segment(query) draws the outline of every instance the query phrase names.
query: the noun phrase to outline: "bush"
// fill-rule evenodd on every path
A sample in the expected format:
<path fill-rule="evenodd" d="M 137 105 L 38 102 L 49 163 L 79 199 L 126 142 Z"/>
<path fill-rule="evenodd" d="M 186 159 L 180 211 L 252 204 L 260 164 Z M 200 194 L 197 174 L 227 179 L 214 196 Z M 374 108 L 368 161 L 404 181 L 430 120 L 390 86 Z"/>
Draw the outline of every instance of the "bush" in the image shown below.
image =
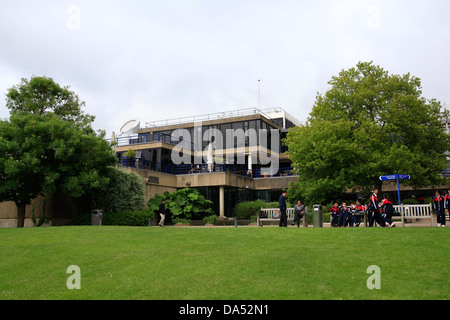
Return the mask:
<path fill-rule="evenodd" d="M 416 199 L 402 199 L 402 204 L 411 204 L 409 205 L 419 204 L 419 201 Z"/>
<path fill-rule="evenodd" d="M 141 177 L 134 173 L 130 173 L 118 168 L 110 168 L 109 175 L 110 182 L 106 188 L 97 192 L 94 196 L 94 202 L 96 203 L 96 207 L 108 212 L 114 212 L 137 211 L 143 210 L 145 206 L 144 191 L 144 184 Z"/>
<path fill-rule="evenodd" d="M 207 215 L 215 214 L 211 207 L 212 201 L 206 199 L 197 189 L 191 188 L 184 188 L 172 193 L 165 192 L 163 195 L 155 195 L 155 197 L 149 200 L 148 205 L 149 209 L 155 212 L 159 209 L 159 205 L 164 198 L 166 201 L 166 210 L 172 214 L 173 218 L 188 219 L 188 220 L 201 218 Z"/>
<path fill-rule="evenodd" d="M 217 222 L 218 216 L 216 215 L 213 215 L 205 217 L 204 216 L 203 221 L 207 224 L 215 224 Z"/>
<path fill-rule="evenodd" d="M 190 219 L 182 218 L 174 218 L 172 222 L 174 224 L 186 225 L 190 225 L 191 224 L 191 220 Z"/>
<path fill-rule="evenodd" d="M 239 219 L 251 219 L 251 217 L 255 216 L 261 212 L 261 208 L 278 208 L 279 206 L 278 201 L 266 203 L 264 200 L 259 199 L 259 200 L 238 203 L 235 207 L 233 212 L 235 217 Z M 288 209 L 294 206 L 288 202 L 287 203 Z"/>
<path fill-rule="evenodd" d="M 239 219 L 251 219 L 251 217 L 256 215 L 260 212 L 262 207 L 269 207 L 267 206 L 268 204 L 263 200 L 255 200 L 257 201 L 243 202 L 239 203 L 235 206 L 233 214 Z"/>
<path fill-rule="evenodd" d="M 154 216 L 153 212 L 147 210 L 135 211 L 131 211 L 113 212 L 104 212 L 102 218 L 102 225 L 128 226 L 147 226 L 150 218 L 153 220 Z M 91 213 L 81 213 L 74 216 L 72 223 L 75 225 L 91 225 Z"/>

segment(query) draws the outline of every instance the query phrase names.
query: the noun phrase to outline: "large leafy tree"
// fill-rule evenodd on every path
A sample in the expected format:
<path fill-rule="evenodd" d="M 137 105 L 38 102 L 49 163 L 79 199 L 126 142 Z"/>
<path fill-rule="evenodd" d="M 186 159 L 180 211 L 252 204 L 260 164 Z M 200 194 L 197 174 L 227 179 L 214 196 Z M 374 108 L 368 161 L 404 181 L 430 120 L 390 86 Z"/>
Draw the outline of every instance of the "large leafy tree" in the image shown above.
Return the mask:
<path fill-rule="evenodd" d="M 370 62 L 359 62 L 356 67 L 342 71 L 329 82 L 331 88 L 324 95 L 318 94 L 307 124 L 293 129 L 289 133 L 285 141 L 289 149 L 289 155 L 299 175 L 299 182 L 293 185 L 293 191 L 309 201 L 328 201 L 336 198 L 347 189 L 367 191 L 375 186 L 381 191 L 382 183 L 379 179 L 380 175 L 400 173 L 411 175 L 411 180 L 404 182 L 414 187 L 435 186 L 443 183 L 440 173 L 446 168 L 446 151 L 450 149 L 449 137 L 446 133 L 442 124 L 442 108 L 438 101 L 425 99 L 422 95 L 420 79 L 409 74 L 403 75 L 391 75 L 386 71 Z"/>
<path fill-rule="evenodd" d="M 54 98 L 52 94 L 59 96 L 59 86 L 51 78 L 40 77 L 29 80 L 23 80 L 19 91 L 18 87 L 11 88 L 7 95 L 7 106 L 11 109 L 10 121 L 0 121 L 0 201 L 15 201 L 18 211 L 17 227 L 23 227 L 24 223 L 26 205 L 38 196 L 59 191 L 76 198 L 93 191 L 104 188 L 108 183 L 107 168 L 117 162 L 108 142 L 104 140 L 104 133 L 95 133 L 91 126 L 92 116 L 84 115 L 81 110 L 81 103 L 73 92 L 66 92 L 63 98 Z M 35 80 L 41 84 L 36 88 L 33 84 Z"/>
<path fill-rule="evenodd" d="M 12 113 L 20 111 L 36 115 L 43 115 L 51 113 L 56 115 L 63 120 L 68 121 L 82 128 L 91 129 L 91 123 L 94 121 L 95 117 L 91 115 L 85 114 L 82 108 L 85 107 L 85 102 L 80 100 L 78 96 L 71 90 L 69 86 L 62 87 L 51 78 L 43 76 L 34 76 L 30 79 L 22 78 L 21 83 L 9 89 L 6 95 L 6 105 Z"/>
<path fill-rule="evenodd" d="M 134 211 L 144 210 L 143 209 L 145 205 L 144 192 L 144 180 L 138 174 L 131 172 L 127 172 L 122 169 L 111 167 L 108 171 L 109 184 L 102 190 L 100 190 L 94 194 L 88 195 L 91 199 L 91 202 L 97 207 L 102 209 L 107 212 L 120 212 L 129 210 Z"/>

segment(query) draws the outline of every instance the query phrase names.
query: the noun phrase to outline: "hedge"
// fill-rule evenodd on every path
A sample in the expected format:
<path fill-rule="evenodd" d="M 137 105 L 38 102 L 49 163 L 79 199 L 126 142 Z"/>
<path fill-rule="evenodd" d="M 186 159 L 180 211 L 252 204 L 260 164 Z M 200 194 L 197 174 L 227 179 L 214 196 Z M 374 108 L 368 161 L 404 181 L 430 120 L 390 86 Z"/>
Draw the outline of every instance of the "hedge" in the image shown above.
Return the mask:
<path fill-rule="evenodd" d="M 147 210 L 133 211 L 129 211 L 115 212 L 104 212 L 102 216 L 102 225 L 128 226 L 147 226 L 149 219 L 154 219 L 154 213 Z M 91 225 L 91 213 L 80 213 L 74 216 L 72 223 L 75 225 Z"/>

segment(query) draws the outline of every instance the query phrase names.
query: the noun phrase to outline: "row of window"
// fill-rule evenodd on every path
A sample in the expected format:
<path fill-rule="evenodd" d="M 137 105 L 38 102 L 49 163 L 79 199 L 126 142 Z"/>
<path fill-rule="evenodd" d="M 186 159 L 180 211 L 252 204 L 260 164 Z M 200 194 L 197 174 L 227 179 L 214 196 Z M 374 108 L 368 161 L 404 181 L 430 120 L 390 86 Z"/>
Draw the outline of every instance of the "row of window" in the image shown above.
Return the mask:
<path fill-rule="evenodd" d="M 256 132 L 257 143 L 259 144 L 259 130 L 267 130 L 267 147 L 271 148 L 270 130 L 276 128 L 259 119 L 257 120 L 244 121 L 199 127 L 201 128 L 202 144 L 203 149 L 207 147 L 210 142 L 214 142 L 215 138 L 210 131 L 210 136 L 204 136 L 208 129 L 216 129 L 220 131 L 225 140 L 227 130 L 234 130 L 241 129 L 245 132 L 249 130 Z M 160 141 L 168 143 L 176 144 L 180 141 L 175 141 L 172 138 L 172 134 L 174 130 L 167 130 L 165 131 L 160 131 L 149 133 L 139 134 L 138 141 L 141 143 L 156 141 Z M 190 143 L 192 146 L 194 139 L 194 131 L 196 128 L 193 127 L 184 129 L 189 132 L 190 139 L 185 137 L 181 138 L 186 143 L 186 148 Z M 245 146 L 249 146 L 250 140 L 249 136 L 246 134 L 244 140 Z M 234 139 L 234 147 L 236 147 L 238 143 L 237 139 Z M 226 148 L 225 141 L 223 142 L 223 147 Z"/>

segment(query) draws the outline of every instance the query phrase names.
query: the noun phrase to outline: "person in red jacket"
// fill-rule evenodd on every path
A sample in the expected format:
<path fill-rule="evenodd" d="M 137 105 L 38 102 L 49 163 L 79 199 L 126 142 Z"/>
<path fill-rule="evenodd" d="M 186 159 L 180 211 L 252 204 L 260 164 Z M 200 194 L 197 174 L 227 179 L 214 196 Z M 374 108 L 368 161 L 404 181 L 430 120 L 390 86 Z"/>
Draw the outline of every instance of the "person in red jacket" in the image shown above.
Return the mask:
<path fill-rule="evenodd" d="M 443 226 L 441 227 L 445 227 L 446 222 L 445 215 L 444 202 L 444 197 L 439 194 L 441 193 L 437 190 L 434 197 L 433 198 L 434 208 L 436 212 L 437 216 L 437 221 L 438 227 Z"/>
<path fill-rule="evenodd" d="M 449 214 L 450 217 L 450 190 L 448 190 L 448 192 L 444 197 L 444 213 L 446 213 L 445 212 Z M 445 214 L 444 214 L 444 218 L 445 218 Z"/>
<path fill-rule="evenodd" d="M 333 227 L 337 227 L 339 226 L 338 223 L 340 209 L 338 203 L 336 202 L 330 209 L 330 214 L 332 218 L 331 222 L 331 226 Z"/>
<path fill-rule="evenodd" d="M 355 223 L 356 227 L 359 227 L 361 220 L 365 213 L 365 206 L 362 205 L 360 200 L 358 199 L 356 203 L 355 212 L 354 219 L 355 217 Z"/>
<path fill-rule="evenodd" d="M 383 199 L 381 203 L 381 207 L 383 208 L 382 218 L 383 217 L 385 223 L 389 223 L 387 224 L 391 227 L 395 227 L 395 222 L 394 222 L 391 220 L 394 212 L 394 208 L 392 203 L 389 198 L 387 194 L 384 194 Z"/>
<path fill-rule="evenodd" d="M 380 213 L 379 209 L 378 196 L 378 189 L 374 189 L 372 194 L 370 198 L 368 209 L 369 217 L 369 227 L 373 227 L 374 219 L 380 226 L 384 227 L 385 225 Z"/>

